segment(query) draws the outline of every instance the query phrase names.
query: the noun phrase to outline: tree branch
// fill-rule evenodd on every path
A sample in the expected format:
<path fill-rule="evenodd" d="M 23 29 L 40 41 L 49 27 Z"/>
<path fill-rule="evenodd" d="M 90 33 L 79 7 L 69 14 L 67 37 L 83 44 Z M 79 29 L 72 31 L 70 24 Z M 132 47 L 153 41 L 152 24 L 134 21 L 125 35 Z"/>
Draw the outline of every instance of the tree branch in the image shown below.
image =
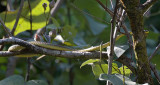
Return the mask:
<path fill-rule="evenodd" d="M 101 53 L 97 52 L 86 52 L 70 51 L 61 51 L 48 49 L 41 47 L 39 47 L 35 45 L 33 45 L 27 42 L 17 38 L 9 37 L 11 38 L 1 39 L 0 40 L 0 44 L 10 43 L 13 44 L 18 44 L 27 48 L 31 51 L 32 51 L 37 54 L 43 54 L 52 56 L 56 56 L 70 58 L 99 58 L 99 54 Z M 25 54 L 27 53 L 21 52 L 11 52 L 1 51 L 0 56 L 9 56 L 13 55 L 11 56 L 16 55 Z M 103 52 L 102 55 L 102 57 L 106 57 L 107 53 L 105 52 Z"/>
<path fill-rule="evenodd" d="M 103 4 L 100 0 L 96 0 L 103 8 L 104 10 L 110 14 L 110 16 L 113 16 L 113 12 L 109 9 L 107 7 L 106 8 L 104 4 L 103 6 Z"/>
<path fill-rule="evenodd" d="M 152 58 L 156 53 L 160 47 L 160 42 L 159 44 L 156 48 L 152 55 L 149 57 L 149 62 Z"/>
<path fill-rule="evenodd" d="M 154 74 L 159 84 L 160 84 L 160 77 L 155 67 L 156 66 L 150 63 L 150 67 Z"/>
<path fill-rule="evenodd" d="M 61 4 L 63 1 L 64 0 L 57 0 L 54 6 L 51 10 L 51 16 L 53 17 Z"/>
<path fill-rule="evenodd" d="M 144 13 L 158 0 L 148 0 L 143 4 L 141 5 L 143 6 L 141 6 Z"/>
<path fill-rule="evenodd" d="M 116 5 L 114 10 L 114 14 L 111 22 L 111 27 L 110 40 L 110 50 L 108 62 L 108 74 L 111 74 L 112 70 L 112 66 L 114 51 L 114 47 L 116 36 L 115 38 L 117 30 L 118 29 L 115 29 L 115 24 L 116 20 L 117 16 L 116 18 L 117 14 L 118 6 L 119 1 L 117 0 L 116 1 Z M 115 30 L 115 32 L 113 31 Z"/>
<path fill-rule="evenodd" d="M 99 56 L 100 52 L 95 51 L 91 52 L 87 52 L 71 51 L 64 51 L 54 50 L 48 49 L 34 45 L 31 44 L 27 42 L 20 39 L 15 38 L 11 37 L 10 38 L 2 39 L 0 39 L 0 44 L 9 43 L 14 44 L 18 44 L 27 48 L 27 51 L 25 50 L 13 52 L 5 51 L 0 51 L 0 56 L 6 57 L 9 56 L 23 55 L 23 54 L 27 56 L 25 57 L 28 57 L 27 54 L 37 54 L 48 55 L 58 57 L 68 58 L 83 59 L 97 59 L 101 58 Z M 121 55 L 120 59 L 117 59 L 117 61 L 121 62 L 132 70 L 133 74 L 134 73 L 136 72 L 132 69 L 135 69 L 133 65 L 131 64 L 134 62 L 129 62 L 132 60 L 129 60 L 129 58 L 122 56 Z M 107 59 L 108 58 L 107 56 L 107 52 L 102 52 L 102 57 L 103 59 Z"/>

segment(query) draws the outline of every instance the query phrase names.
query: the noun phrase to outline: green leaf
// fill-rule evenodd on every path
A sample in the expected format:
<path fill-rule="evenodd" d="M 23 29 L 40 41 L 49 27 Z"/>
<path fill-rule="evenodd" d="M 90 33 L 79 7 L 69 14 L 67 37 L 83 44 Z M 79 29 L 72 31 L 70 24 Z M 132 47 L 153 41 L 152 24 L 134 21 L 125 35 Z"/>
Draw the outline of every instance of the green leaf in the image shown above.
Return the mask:
<path fill-rule="evenodd" d="M 57 26 L 54 24 L 49 24 L 49 26 L 48 24 L 46 28 L 48 29 L 46 30 L 50 29 L 48 30 L 57 29 Z"/>
<path fill-rule="evenodd" d="M 114 48 L 114 51 L 117 57 L 119 58 L 129 47 L 128 45 L 123 45 L 119 46 L 115 46 Z"/>
<path fill-rule="evenodd" d="M 114 48 L 114 52 L 118 58 L 130 47 L 127 45 L 122 45 L 120 46 L 115 46 Z M 110 50 L 110 46 L 108 46 L 107 48 L 107 52 L 109 55 Z"/>
<path fill-rule="evenodd" d="M 147 39 L 151 39 L 155 41 L 158 41 L 158 37 L 160 36 L 160 33 L 158 33 L 150 31 L 148 35 L 147 34 Z"/>
<path fill-rule="evenodd" d="M 62 36 L 66 41 L 73 42 L 73 38 L 76 36 L 77 30 L 73 27 L 69 25 L 65 25 L 62 30 L 61 36 L 62 34 Z"/>
<path fill-rule="evenodd" d="M 99 59 L 90 59 L 86 61 L 81 64 L 80 68 L 86 65 L 93 64 L 95 62 L 99 62 Z"/>
<path fill-rule="evenodd" d="M 104 73 L 108 73 L 108 64 L 100 64 L 100 62 L 92 64 L 91 63 L 92 69 L 92 70 L 96 78 L 97 78 L 101 75 L 100 74 Z M 118 70 L 119 72 L 118 67 L 116 63 L 112 63 L 112 74 L 117 73 L 119 73 Z"/>
<path fill-rule="evenodd" d="M 8 61 L 6 57 L 0 57 L 0 63 L 7 63 Z"/>
<path fill-rule="evenodd" d="M 119 73 L 120 73 L 119 70 L 118 65 L 116 63 L 112 63 L 112 74 Z"/>
<path fill-rule="evenodd" d="M 100 34 L 104 29 L 105 28 L 108 26 L 105 24 L 100 23 L 96 21 L 91 17 L 86 15 L 87 21 L 88 19 L 89 26 L 93 34 L 96 35 Z"/>
<path fill-rule="evenodd" d="M 123 82 L 123 75 L 119 74 L 111 74 L 113 75 L 105 74 L 101 74 L 99 78 L 101 80 L 105 80 L 105 81 L 109 80 L 113 85 L 124 85 Z M 148 83 L 142 84 L 138 84 L 135 82 L 131 81 L 131 79 L 127 78 L 129 77 L 124 76 L 125 82 L 124 80 L 125 84 L 126 85 L 150 85 Z"/>
<path fill-rule="evenodd" d="M 27 82 L 26 85 L 48 85 L 46 81 L 42 80 L 31 80 Z"/>
<path fill-rule="evenodd" d="M 25 82 L 24 81 L 23 77 L 22 77 L 18 75 L 14 75 L 12 76 L 11 76 L 7 78 L 5 78 L 5 79 L 0 81 L 0 85 L 24 85 Z"/>
<path fill-rule="evenodd" d="M 99 18 L 103 18 L 105 14 L 105 13 L 101 7 L 100 7 L 98 3 L 97 5 L 97 2 L 93 0 L 75 0 L 74 3 L 75 6 L 82 10 L 84 10 L 84 9 L 90 13 L 90 14 Z"/>
<path fill-rule="evenodd" d="M 45 26 L 46 24 L 46 17 L 48 16 L 49 8 L 49 4 L 48 0 L 35 0 L 31 3 L 32 13 L 32 30 L 36 30 L 41 28 Z M 15 35 L 16 35 L 21 32 L 28 30 L 30 30 L 30 15 L 29 8 L 27 0 L 24 4 L 24 6 L 22 10 L 21 17 L 20 15 L 19 21 L 17 27 L 15 31 Z M 6 18 L 5 25 L 10 29 L 12 29 L 16 20 L 17 14 L 19 9 L 16 10 L 11 12 L 7 12 L 7 16 Z M 43 3 L 47 3 L 48 6 L 47 7 L 45 12 L 45 16 L 44 13 L 44 8 L 42 6 Z M 0 16 L 4 21 L 5 16 L 5 12 L 4 12 L 0 14 Z"/>
<path fill-rule="evenodd" d="M 92 70 L 96 78 L 97 78 L 101 75 L 99 74 L 106 73 L 107 73 L 108 69 L 108 64 L 96 64 L 98 63 L 92 65 Z"/>
<path fill-rule="evenodd" d="M 126 66 L 124 66 L 124 69 L 125 75 L 129 75 L 131 72 L 131 70 Z M 123 71 L 123 67 L 120 67 L 119 70 L 120 70 L 122 74 L 124 74 Z"/>
<path fill-rule="evenodd" d="M 159 59 L 160 61 L 160 54 L 157 54 L 155 55 L 154 56 L 151 60 L 152 63 L 156 65 L 156 69 L 160 71 L 160 64 Z M 156 52 L 158 53 L 159 52 L 160 53 L 160 51 Z"/>
<path fill-rule="evenodd" d="M 52 17 L 51 16 L 52 21 L 56 27 L 60 27 L 60 25 L 56 19 Z"/>

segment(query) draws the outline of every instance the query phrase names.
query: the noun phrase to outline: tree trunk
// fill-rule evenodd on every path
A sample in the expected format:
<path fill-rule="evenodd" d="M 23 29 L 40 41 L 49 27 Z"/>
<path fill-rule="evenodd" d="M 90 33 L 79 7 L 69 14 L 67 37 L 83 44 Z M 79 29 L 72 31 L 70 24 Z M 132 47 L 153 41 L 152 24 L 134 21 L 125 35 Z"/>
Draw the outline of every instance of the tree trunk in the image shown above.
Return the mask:
<path fill-rule="evenodd" d="M 149 64 L 149 62 L 146 49 L 146 35 L 144 31 L 144 27 L 143 16 L 144 10 L 143 12 L 139 4 L 139 0 L 121 0 L 121 2 L 126 11 L 130 21 L 131 28 L 133 35 L 132 34 L 133 41 L 133 45 L 135 56 L 137 63 L 137 70 L 136 68 L 137 74 L 136 74 L 138 77 L 137 82 L 141 84 L 146 83 L 148 83 L 152 85 L 153 84 L 153 80 L 151 74 L 151 70 Z"/>

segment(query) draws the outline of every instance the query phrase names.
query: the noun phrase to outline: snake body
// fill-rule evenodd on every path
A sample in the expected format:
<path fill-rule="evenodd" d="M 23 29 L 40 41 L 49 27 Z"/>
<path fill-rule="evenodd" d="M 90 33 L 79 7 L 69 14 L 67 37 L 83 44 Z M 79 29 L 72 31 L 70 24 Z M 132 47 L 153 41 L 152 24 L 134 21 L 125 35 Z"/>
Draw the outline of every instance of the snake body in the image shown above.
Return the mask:
<path fill-rule="evenodd" d="M 54 45 L 50 43 L 43 42 L 37 41 L 32 41 L 28 43 L 45 48 L 55 50 L 71 51 L 88 52 L 98 50 L 100 50 L 100 46 L 93 46 L 88 48 L 82 49 L 74 49 L 66 46 Z M 19 51 L 25 49 L 25 47 L 18 45 L 11 45 L 13 46 L 9 47 L 8 51 L 12 52 L 15 51 Z M 25 56 L 30 57 L 37 55 L 38 54 L 25 54 L 23 55 L 16 55 L 19 57 L 27 57 Z M 102 48 L 101 49 L 108 47 L 110 44 L 110 42 L 108 42 L 101 45 Z M 116 37 L 116 40 L 120 40 L 118 39 L 124 36 L 124 34 L 123 34 L 119 35 Z"/>
<path fill-rule="evenodd" d="M 70 51 L 75 51 L 84 52 L 98 50 L 101 48 L 98 46 L 94 46 L 89 48 L 83 49 L 73 49 L 66 46 L 54 45 L 49 43 L 37 41 L 30 41 L 32 42 L 28 42 L 31 44 L 42 47 L 49 49 L 56 50 Z M 9 47 L 8 51 L 12 52 L 15 51 L 19 51 L 25 49 L 25 47 L 18 45 L 13 45 Z M 110 45 L 110 43 L 106 43 L 102 45 L 102 48 L 104 48 Z"/>
<path fill-rule="evenodd" d="M 110 44 L 110 42 L 105 43 L 99 46 L 93 46 L 88 48 L 82 49 L 74 49 L 66 46 L 54 45 L 50 43 L 43 42 L 37 41 L 32 41 L 28 43 L 45 48 L 55 50 L 71 51 L 88 52 L 98 50 L 108 47 Z M 18 45 L 11 45 L 13 46 L 9 47 L 8 51 L 12 52 L 15 51 L 19 51 L 25 49 L 25 47 Z M 25 54 L 23 55 L 18 55 L 18 57 L 27 57 L 25 56 L 30 57 L 37 55 L 39 54 Z M 124 36 L 124 34 L 119 34 L 121 35 L 117 35 L 116 40 L 116 41 L 120 39 L 120 38 Z M 146 34 L 150 33 L 148 32 L 150 31 L 145 31 Z M 132 32 L 130 32 L 128 33 L 132 35 Z"/>

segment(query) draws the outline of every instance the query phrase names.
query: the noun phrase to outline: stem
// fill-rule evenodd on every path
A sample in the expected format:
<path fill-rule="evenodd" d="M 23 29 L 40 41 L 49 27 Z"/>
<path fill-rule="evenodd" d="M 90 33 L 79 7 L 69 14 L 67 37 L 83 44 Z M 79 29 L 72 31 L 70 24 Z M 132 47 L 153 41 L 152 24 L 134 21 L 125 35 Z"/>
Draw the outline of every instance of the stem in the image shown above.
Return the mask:
<path fill-rule="evenodd" d="M 14 33 L 16 29 L 20 16 L 24 5 L 24 0 L 21 0 L 20 8 L 17 15 L 16 20 L 16 21 L 13 28 L 11 32 L 11 33 L 14 37 Z"/>

